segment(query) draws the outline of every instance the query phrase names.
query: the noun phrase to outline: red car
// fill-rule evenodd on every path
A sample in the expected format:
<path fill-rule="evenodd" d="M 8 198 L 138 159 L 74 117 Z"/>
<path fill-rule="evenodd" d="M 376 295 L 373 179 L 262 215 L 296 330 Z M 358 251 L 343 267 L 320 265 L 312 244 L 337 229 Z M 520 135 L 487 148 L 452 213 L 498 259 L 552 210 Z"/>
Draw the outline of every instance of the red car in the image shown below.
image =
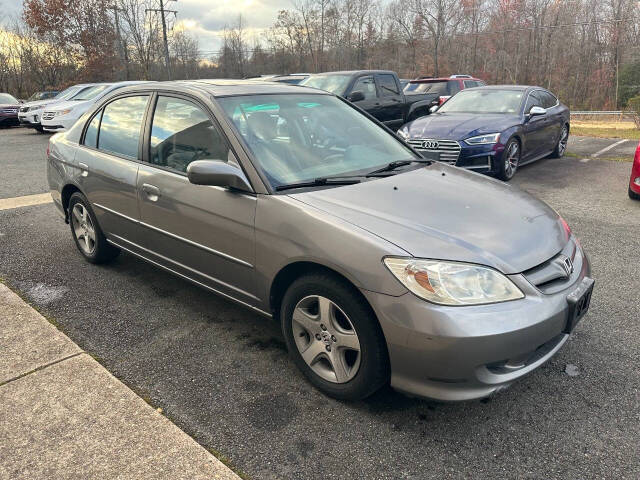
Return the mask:
<path fill-rule="evenodd" d="M 632 167 L 630 180 L 628 193 L 630 198 L 636 200 L 640 200 L 640 144 L 639 144 L 636 151 Z"/>
<path fill-rule="evenodd" d="M 487 85 L 484 81 L 469 75 L 451 75 L 453 76 L 441 78 L 422 77 L 410 81 L 404 88 L 404 95 L 421 95 L 425 99 L 431 100 L 434 105 L 441 105 L 453 95 L 463 89 Z"/>
<path fill-rule="evenodd" d="M 11 95 L 6 93 L 0 93 L 0 128 L 4 128 L 6 126 L 12 126 L 19 125 L 18 110 L 20 106 L 20 102 Z"/>

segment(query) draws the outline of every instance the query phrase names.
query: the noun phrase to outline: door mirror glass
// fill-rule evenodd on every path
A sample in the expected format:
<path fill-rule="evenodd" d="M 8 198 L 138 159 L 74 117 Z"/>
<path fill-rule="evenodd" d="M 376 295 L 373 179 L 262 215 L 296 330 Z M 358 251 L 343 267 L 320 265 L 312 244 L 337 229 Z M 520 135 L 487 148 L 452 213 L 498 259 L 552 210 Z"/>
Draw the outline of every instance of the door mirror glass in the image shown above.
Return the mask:
<path fill-rule="evenodd" d="M 187 175 L 190 182 L 197 185 L 205 185 L 236 189 L 242 191 L 251 192 L 252 190 L 241 169 L 229 163 L 219 160 L 196 160 L 188 164 L 187 171 Z"/>
<path fill-rule="evenodd" d="M 347 99 L 352 102 L 356 102 L 360 101 L 365 100 L 365 96 L 363 92 L 361 91 L 355 91 L 348 95 Z"/>
<path fill-rule="evenodd" d="M 545 108 L 538 106 L 534 106 L 530 108 L 529 114 L 532 116 L 536 116 L 545 115 L 547 111 Z"/>

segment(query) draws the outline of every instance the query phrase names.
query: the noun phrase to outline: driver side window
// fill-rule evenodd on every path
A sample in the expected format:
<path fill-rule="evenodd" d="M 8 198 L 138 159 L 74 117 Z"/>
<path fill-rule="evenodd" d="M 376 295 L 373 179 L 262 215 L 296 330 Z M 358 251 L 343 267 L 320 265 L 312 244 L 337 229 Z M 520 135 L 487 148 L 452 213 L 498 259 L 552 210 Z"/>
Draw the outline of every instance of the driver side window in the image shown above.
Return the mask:
<path fill-rule="evenodd" d="M 531 93 L 528 98 L 527 101 L 524 112 L 528 114 L 530 111 L 532 107 L 537 106 L 542 107 L 543 105 L 541 100 L 538 96 L 537 92 L 531 92 Z"/>
<path fill-rule="evenodd" d="M 187 100 L 171 97 L 159 96 L 156 105 L 152 123 L 149 160 L 151 164 L 175 170 L 182 173 L 186 172 L 188 165 L 195 160 L 213 160 L 228 161 L 229 147 L 223 135 L 209 118 L 208 114 L 195 104 Z"/>
<path fill-rule="evenodd" d="M 360 91 L 364 94 L 365 100 L 374 99 L 377 97 L 376 88 L 373 76 L 367 76 L 365 77 L 360 77 L 356 82 L 353 88 L 352 87 L 352 92 Z"/>

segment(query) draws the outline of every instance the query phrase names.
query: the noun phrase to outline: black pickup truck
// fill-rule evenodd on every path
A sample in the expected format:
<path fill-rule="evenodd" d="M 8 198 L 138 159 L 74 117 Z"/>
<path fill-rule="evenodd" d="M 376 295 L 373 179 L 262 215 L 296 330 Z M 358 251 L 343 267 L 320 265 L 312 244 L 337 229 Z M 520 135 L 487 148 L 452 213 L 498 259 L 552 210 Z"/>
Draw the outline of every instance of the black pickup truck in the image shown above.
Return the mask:
<path fill-rule="evenodd" d="M 342 96 L 367 112 L 394 131 L 404 124 L 417 118 L 429 114 L 429 108 L 433 103 L 417 99 L 413 100 L 403 94 L 400 81 L 396 73 L 392 71 L 380 70 L 360 70 L 358 71 L 343 71 L 314 74 L 302 81 L 300 85 L 321 89 Z"/>

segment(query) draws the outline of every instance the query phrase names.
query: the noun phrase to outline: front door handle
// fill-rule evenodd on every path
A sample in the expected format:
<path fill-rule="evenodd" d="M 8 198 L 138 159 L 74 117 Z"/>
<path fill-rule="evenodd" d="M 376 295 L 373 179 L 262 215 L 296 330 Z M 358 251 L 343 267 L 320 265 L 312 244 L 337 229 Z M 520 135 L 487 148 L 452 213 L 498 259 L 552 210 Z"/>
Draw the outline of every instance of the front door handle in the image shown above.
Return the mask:
<path fill-rule="evenodd" d="M 155 202 L 159 199 L 160 195 L 160 189 L 154 185 L 146 184 L 147 183 L 143 184 L 141 188 L 142 190 L 150 201 Z"/>
<path fill-rule="evenodd" d="M 86 177 L 88 176 L 88 171 L 89 171 L 88 167 L 89 166 L 84 163 L 80 162 L 79 161 L 78 166 L 81 170 L 81 176 Z"/>

